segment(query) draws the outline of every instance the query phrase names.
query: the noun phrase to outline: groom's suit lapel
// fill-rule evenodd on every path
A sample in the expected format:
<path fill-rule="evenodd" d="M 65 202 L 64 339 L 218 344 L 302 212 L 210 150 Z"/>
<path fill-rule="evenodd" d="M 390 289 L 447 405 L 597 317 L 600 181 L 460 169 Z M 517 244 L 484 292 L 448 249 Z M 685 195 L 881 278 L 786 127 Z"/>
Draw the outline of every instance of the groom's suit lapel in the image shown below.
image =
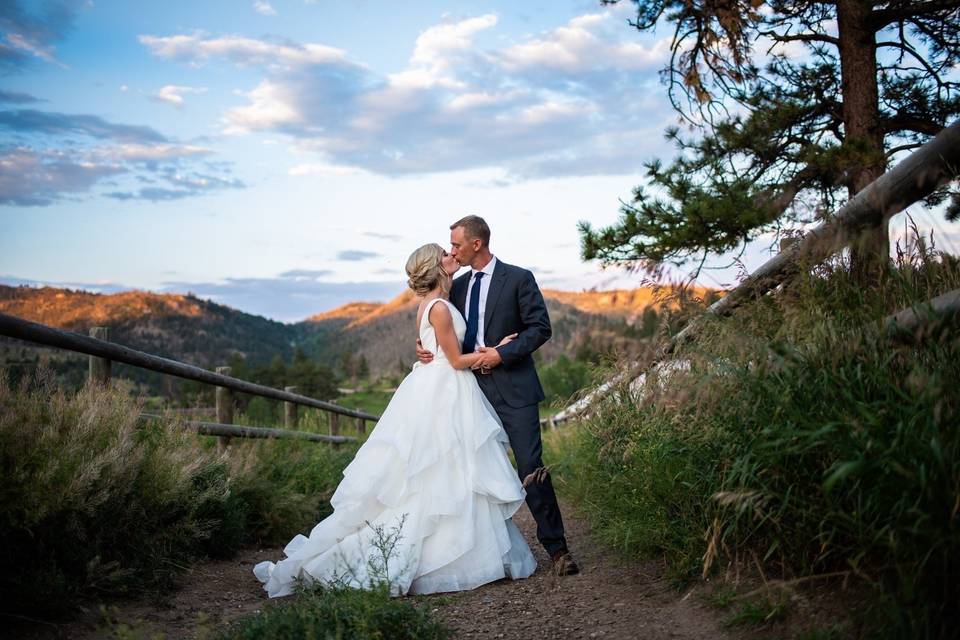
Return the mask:
<path fill-rule="evenodd" d="M 470 272 L 467 273 L 455 279 L 453 289 L 453 302 L 455 306 L 465 318 L 466 312 L 466 298 L 467 286 L 470 276 Z"/>
<path fill-rule="evenodd" d="M 494 268 L 487 296 L 484 315 L 484 342 L 488 343 L 487 335 L 490 336 L 490 330 L 493 313 L 503 288 L 507 275 L 507 269 L 505 264 L 498 260 Z"/>

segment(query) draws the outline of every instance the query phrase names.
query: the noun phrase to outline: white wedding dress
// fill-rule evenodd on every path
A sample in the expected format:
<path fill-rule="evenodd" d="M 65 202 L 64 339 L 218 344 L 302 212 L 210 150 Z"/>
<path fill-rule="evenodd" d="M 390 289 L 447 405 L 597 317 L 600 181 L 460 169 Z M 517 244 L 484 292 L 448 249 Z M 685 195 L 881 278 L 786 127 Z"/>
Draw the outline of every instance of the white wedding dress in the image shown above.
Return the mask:
<path fill-rule="evenodd" d="M 470 370 L 455 370 L 438 347 L 435 333 L 428 321 L 430 307 L 440 301 L 450 308 L 458 341 L 462 342 L 466 327 L 462 315 L 446 300 L 436 299 L 425 308 L 418 332 L 424 346 L 436 355 L 429 365 L 416 364 L 399 386 L 375 428 L 344 471 L 342 480 L 331 499 L 334 512 L 314 527 L 308 536 L 296 535 L 284 549 L 286 558 L 277 563 L 261 562 L 253 570 L 271 598 L 292 593 L 299 578 L 307 583 L 338 583 L 363 588 L 387 576 L 393 594 L 426 593 L 466 590 L 505 577 L 528 578 L 537 566 L 531 551 L 511 518 L 523 502 L 526 494 L 506 454 L 507 435 Z M 401 524 L 397 546 L 387 559 L 376 543 L 390 542 L 390 532 Z"/>

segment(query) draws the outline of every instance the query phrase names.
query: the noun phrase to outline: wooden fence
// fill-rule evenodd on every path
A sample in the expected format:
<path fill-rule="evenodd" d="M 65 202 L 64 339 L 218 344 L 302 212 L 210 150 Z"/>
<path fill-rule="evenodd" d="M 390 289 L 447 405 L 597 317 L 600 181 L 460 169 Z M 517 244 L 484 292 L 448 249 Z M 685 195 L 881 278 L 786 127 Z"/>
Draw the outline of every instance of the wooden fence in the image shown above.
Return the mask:
<path fill-rule="evenodd" d="M 772 290 L 803 266 L 818 264 L 846 247 L 855 235 L 876 221 L 895 215 L 960 175 L 960 120 L 943 130 L 896 166 L 882 175 L 854 196 L 830 218 L 785 247 L 782 251 L 759 267 L 742 282 L 709 307 L 702 315 L 692 320 L 659 349 L 652 359 L 635 364 L 553 416 L 542 419 L 540 423 L 552 426 L 583 414 L 591 404 L 624 382 L 635 379 L 665 360 L 682 344 L 695 336 L 708 316 L 725 316 L 745 301 L 754 299 Z M 920 311 L 907 309 L 886 320 L 888 329 L 904 322 L 909 318 L 918 322 L 926 315 Z M 929 302 L 954 314 L 960 299 L 956 291 Z"/>
<path fill-rule="evenodd" d="M 95 383 L 104 384 L 110 380 L 114 361 L 161 373 L 216 386 L 216 422 L 182 421 L 200 433 L 218 436 L 220 448 L 226 447 L 231 437 L 276 438 L 292 438 L 337 444 L 357 440 L 340 434 L 340 418 L 354 419 L 358 432 L 365 432 L 367 421 L 377 423 L 379 416 L 298 394 L 294 386 L 281 390 L 232 377 L 230 367 L 217 367 L 215 373 L 199 367 L 139 351 L 109 341 L 109 330 L 104 327 L 93 327 L 88 336 L 51 327 L 5 314 L 0 314 L 0 335 L 89 355 L 89 379 Z M 233 425 L 233 391 L 283 401 L 285 429 Z M 298 422 L 298 405 L 319 409 L 329 415 L 329 435 L 295 430 Z M 143 414 L 143 419 L 160 419 L 159 415 Z"/>

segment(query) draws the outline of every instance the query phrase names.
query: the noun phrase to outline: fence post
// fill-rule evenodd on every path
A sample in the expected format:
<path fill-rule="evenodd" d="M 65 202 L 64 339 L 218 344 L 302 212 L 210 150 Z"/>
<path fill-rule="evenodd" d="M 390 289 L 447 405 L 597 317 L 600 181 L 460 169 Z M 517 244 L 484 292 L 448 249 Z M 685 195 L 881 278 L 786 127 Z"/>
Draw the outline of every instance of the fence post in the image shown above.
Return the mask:
<path fill-rule="evenodd" d="M 296 429 L 298 422 L 298 404 L 284 400 L 284 426 L 289 429 Z M 295 386 L 285 386 L 284 390 L 289 393 L 296 393 L 297 387 Z"/>
<path fill-rule="evenodd" d="M 232 424 L 234 416 L 233 394 L 231 389 L 218 386 L 215 393 L 216 403 L 216 421 L 221 424 Z M 217 448 L 220 453 L 224 452 L 230 443 L 230 436 L 218 436 L 218 443 Z M 216 367 L 216 373 L 229 376 L 232 370 L 229 366 Z"/>
<path fill-rule="evenodd" d="M 331 412 L 329 412 L 329 431 L 330 435 L 340 435 L 339 418 L 339 414 Z M 333 446 L 338 446 L 335 442 Z"/>
<path fill-rule="evenodd" d="M 90 382 L 102 385 L 107 385 L 111 379 L 112 361 L 108 359 L 94 356 L 89 356 L 88 379 Z M 89 335 L 94 338 L 109 341 L 110 337 L 110 332 L 108 327 L 92 327 L 89 331 Z"/>
<path fill-rule="evenodd" d="M 356 428 L 359 434 L 365 434 L 365 420 L 360 417 L 356 417 Z M 360 411 L 360 408 L 355 408 L 356 411 Z"/>

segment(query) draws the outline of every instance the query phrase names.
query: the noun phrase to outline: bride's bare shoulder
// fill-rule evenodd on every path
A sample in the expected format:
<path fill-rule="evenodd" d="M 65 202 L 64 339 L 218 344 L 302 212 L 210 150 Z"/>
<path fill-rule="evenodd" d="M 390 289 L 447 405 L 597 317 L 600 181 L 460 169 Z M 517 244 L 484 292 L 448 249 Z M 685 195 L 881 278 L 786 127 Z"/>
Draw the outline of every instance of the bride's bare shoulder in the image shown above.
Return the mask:
<path fill-rule="evenodd" d="M 448 317 L 450 314 L 449 310 L 445 304 L 433 304 L 433 303 L 443 299 L 441 298 L 422 299 L 419 304 L 417 312 L 417 326 L 422 327 L 424 319 L 424 314 L 428 306 L 430 306 L 426 319 L 430 324 L 434 324 L 434 322 L 437 317 L 436 309 L 443 308 L 441 314 L 445 313 Z"/>
<path fill-rule="evenodd" d="M 438 323 L 442 325 L 450 324 L 452 320 L 452 316 L 449 307 L 445 304 L 433 304 L 429 311 L 428 318 L 429 322 L 436 327 Z M 438 298 L 437 300 L 442 300 L 442 298 Z"/>

